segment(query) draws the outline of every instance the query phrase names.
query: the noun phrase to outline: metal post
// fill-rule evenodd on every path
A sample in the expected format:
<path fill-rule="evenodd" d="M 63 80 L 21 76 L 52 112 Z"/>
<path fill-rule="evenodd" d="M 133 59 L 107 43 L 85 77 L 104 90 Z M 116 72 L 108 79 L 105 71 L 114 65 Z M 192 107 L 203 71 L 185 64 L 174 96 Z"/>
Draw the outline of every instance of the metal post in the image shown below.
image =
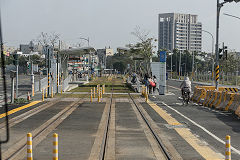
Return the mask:
<path fill-rule="evenodd" d="M 171 55 L 171 80 L 172 78 L 172 58 L 173 52 Z"/>
<path fill-rule="evenodd" d="M 135 61 L 135 74 L 136 72 L 136 59 Z"/>
<path fill-rule="evenodd" d="M 50 94 L 50 87 L 49 89 L 50 85 L 50 51 L 48 47 L 48 81 L 47 92 L 48 96 L 50 96 L 49 92 Z"/>
<path fill-rule="evenodd" d="M 179 81 L 181 78 L 181 52 L 180 50 L 180 54 L 179 65 Z"/>
<path fill-rule="evenodd" d="M 238 86 L 238 75 L 239 71 L 237 69 L 236 74 L 236 86 Z"/>
<path fill-rule="evenodd" d="M 34 96 L 34 80 L 33 67 L 33 62 L 31 62 L 31 77 L 32 91 L 32 96 Z"/>
<path fill-rule="evenodd" d="M 218 89 L 219 79 L 219 75 L 220 71 L 219 66 L 219 28 L 220 14 L 221 6 L 222 8 L 224 4 L 228 2 L 225 1 L 221 3 L 220 4 L 220 0 L 217 0 L 217 16 L 216 20 L 217 18 L 216 25 L 216 48 L 215 46 L 216 51 L 215 49 L 216 55 L 216 74 L 215 81 L 216 89 Z"/>
<path fill-rule="evenodd" d="M 18 98 L 18 65 L 19 67 L 18 62 L 15 63 L 17 63 L 16 68 L 16 98 Z M 18 60 L 17 59 L 17 61 L 18 61 Z"/>
<path fill-rule="evenodd" d="M 194 79 L 194 62 L 195 64 L 194 59 L 195 61 L 194 57 L 194 55 L 195 57 L 194 52 L 192 52 L 192 58 L 193 56 L 192 63 L 192 83 Z"/>
<path fill-rule="evenodd" d="M 11 103 L 14 103 L 14 78 L 12 76 L 11 80 L 12 82 L 11 85 L 12 83 L 11 90 Z"/>
<path fill-rule="evenodd" d="M 59 79 L 59 59 L 60 45 L 61 41 L 59 39 L 59 51 L 57 53 L 57 93 L 58 93 Z"/>

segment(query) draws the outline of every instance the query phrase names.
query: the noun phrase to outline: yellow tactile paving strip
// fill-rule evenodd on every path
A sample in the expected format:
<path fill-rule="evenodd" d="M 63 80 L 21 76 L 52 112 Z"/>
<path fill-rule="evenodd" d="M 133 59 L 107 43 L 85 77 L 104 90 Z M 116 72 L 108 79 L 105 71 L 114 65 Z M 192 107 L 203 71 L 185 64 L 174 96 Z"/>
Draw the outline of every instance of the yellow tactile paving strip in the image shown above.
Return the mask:
<path fill-rule="evenodd" d="M 176 132 L 187 142 L 205 159 L 210 160 L 220 160 L 224 159 L 219 154 L 214 151 L 207 145 L 203 143 L 193 134 L 192 134 L 188 128 L 175 128 Z M 148 101 L 148 103 L 169 125 L 182 125 L 176 119 L 171 116 L 165 111 L 157 105 L 154 103 L 150 101 Z"/>
<path fill-rule="evenodd" d="M 8 110 L 8 115 L 10 115 L 14 113 L 27 108 L 37 104 L 41 102 L 42 101 L 34 101 L 26 105 L 13 109 L 9 111 Z M 0 114 L 0 118 L 2 118 L 6 116 L 6 113 L 2 113 L 4 114 Z"/>

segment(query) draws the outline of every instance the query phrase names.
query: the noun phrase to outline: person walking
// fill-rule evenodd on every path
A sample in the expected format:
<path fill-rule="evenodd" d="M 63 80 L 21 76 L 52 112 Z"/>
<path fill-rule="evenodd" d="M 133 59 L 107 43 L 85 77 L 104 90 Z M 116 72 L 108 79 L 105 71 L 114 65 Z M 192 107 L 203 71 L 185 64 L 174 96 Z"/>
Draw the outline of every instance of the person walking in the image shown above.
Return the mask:
<path fill-rule="evenodd" d="M 155 84 L 155 86 L 153 88 L 153 93 L 155 93 L 157 84 L 157 79 L 155 75 L 153 77 L 153 81 Z"/>

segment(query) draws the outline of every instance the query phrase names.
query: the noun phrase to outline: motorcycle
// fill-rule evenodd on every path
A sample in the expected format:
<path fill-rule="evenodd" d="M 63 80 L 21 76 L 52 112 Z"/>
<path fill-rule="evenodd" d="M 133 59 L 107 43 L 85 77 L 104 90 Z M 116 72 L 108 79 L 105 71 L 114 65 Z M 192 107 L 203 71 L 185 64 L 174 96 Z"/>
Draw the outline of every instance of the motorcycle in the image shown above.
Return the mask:
<path fill-rule="evenodd" d="M 190 92 L 188 88 L 184 88 L 183 91 L 183 96 L 182 94 L 183 101 L 183 105 L 186 104 L 188 104 L 190 100 Z"/>

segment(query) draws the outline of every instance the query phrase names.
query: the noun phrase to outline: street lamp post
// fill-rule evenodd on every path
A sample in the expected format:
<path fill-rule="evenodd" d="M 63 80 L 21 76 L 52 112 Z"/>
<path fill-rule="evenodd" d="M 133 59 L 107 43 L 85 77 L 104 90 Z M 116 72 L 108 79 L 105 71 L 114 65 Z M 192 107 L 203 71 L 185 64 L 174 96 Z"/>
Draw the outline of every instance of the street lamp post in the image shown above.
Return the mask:
<path fill-rule="evenodd" d="M 236 78 L 236 86 L 238 86 L 238 77 L 239 69 L 238 71 L 239 68 L 237 64 Z M 235 18 L 240 20 L 240 17 L 239 17 L 229 14 L 224 13 L 224 15 Z"/>
<path fill-rule="evenodd" d="M 179 81 L 181 78 L 181 52 L 180 50 L 180 54 L 179 65 Z"/>
<path fill-rule="evenodd" d="M 240 0 L 224 0 L 224 2 L 220 3 L 220 0 L 217 0 L 217 14 L 216 29 L 216 49 L 215 47 L 216 51 L 216 80 L 215 78 L 216 82 L 216 89 L 218 89 L 219 77 L 220 70 L 219 69 L 219 29 L 220 13 L 221 9 L 224 5 L 225 3 L 229 3 L 234 1 L 237 2 L 235 3 L 240 2 Z"/>
<path fill-rule="evenodd" d="M 87 81 L 88 81 L 90 74 L 89 66 L 90 62 L 90 52 L 88 55 L 88 74 Z M 90 43 L 89 37 L 87 38 L 80 37 L 79 39 L 80 39 L 84 40 L 88 42 L 88 48 L 89 46 L 89 41 Z"/>
<path fill-rule="evenodd" d="M 208 31 L 204 30 L 201 30 L 206 33 L 207 33 L 211 36 L 212 40 L 212 84 L 214 85 L 215 80 L 214 79 L 215 76 L 214 75 L 215 71 L 214 73 L 214 38 L 213 34 Z"/>
<path fill-rule="evenodd" d="M 170 67 L 171 71 L 171 80 L 172 78 L 172 70 L 173 72 L 172 67 L 173 69 L 172 61 L 172 57 L 173 53 L 171 51 L 169 54 L 171 57 L 171 67 L 170 65 L 171 69 Z"/>

